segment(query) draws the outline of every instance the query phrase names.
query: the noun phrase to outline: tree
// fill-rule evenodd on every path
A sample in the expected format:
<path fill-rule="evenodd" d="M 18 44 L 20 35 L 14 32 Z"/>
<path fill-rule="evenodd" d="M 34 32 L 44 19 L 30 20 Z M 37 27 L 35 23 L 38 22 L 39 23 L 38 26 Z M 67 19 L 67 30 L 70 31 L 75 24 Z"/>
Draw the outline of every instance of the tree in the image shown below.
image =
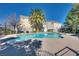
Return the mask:
<path fill-rule="evenodd" d="M 8 17 L 8 24 L 13 27 L 14 31 L 17 31 L 15 30 L 17 26 L 16 14 L 15 13 L 11 15 Z"/>
<path fill-rule="evenodd" d="M 6 34 L 7 27 L 7 23 L 5 22 L 4 24 L 5 28 L 5 32 Z"/>
<path fill-rule="evenodd" d="M 78 31 L 79 19 L 79 10 L 78 12 L 79 8 L 79 4 L 75 4 L 74 6 L 73 4 L 73 7 L 69 13 L 67 17 L 65 23 L 66 28 L 67 26 L 66 30 L 68 28 L 72 30 L 70 31 L 76 33 Z"/>
<path fill-rule="evenodd" d="M 37 32 L 38 32 L 42 31 L 43 27 L 43 23 L 45 20 L 43 12 L 41 9 L 32 9 L 30 18 L 30 22 L 32 26 L 36 31 Z"/>

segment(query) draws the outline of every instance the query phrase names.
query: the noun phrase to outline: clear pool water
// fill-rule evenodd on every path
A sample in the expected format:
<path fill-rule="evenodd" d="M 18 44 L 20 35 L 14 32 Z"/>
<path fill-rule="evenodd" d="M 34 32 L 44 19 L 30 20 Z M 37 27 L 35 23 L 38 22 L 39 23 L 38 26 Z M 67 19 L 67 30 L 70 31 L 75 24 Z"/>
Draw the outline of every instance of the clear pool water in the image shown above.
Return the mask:
<path fill-rule="evenodd" d="M 57 33 L 37 33 L 33 34 L 26 34 L 20 35 L 16 38 L 11 40 L 11 39 L 7 42 L 13 42 L 11 43 L 16 42 L 28 40 L 34 38 L 55 38 L 53 39 L 57 38 L 61 38 L 61 35 Z"/>

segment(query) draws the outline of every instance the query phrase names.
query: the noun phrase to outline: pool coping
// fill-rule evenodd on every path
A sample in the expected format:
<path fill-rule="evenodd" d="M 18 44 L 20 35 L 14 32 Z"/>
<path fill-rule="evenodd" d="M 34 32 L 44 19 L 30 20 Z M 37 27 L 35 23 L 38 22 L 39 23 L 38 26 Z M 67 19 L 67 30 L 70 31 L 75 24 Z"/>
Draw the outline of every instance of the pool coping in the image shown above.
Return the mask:
<path fill-rule="evenodd" d="M 10 35 L 5 35 L 5 36 L 0 38 L 0 40 L 11 38 L 16 38 L 18 36 L 14 34 Z"/>

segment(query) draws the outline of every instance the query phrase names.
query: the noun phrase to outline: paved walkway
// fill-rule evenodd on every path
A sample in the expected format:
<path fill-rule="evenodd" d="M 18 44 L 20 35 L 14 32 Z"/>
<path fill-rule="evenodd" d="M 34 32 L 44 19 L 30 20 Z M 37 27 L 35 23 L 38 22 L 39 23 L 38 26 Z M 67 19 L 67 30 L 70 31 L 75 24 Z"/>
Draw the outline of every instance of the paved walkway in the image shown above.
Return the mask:
<path fill-rule="evenodd" d="M 44 39 L 38 39 L 43 41 L 42 44 L 42 49 L 50 52 L 53 54 L 57 52 L 67 46 L 74 49 L 74 50 L 79 51 L 79 45 L 78 47 L 79 43 L 79 38 L 76 36 L 64 35 L 64 38 L 56 39 L 46 39 L 48 38 Z M 71 56 L 76 54 L 74 54 L 74 53 L 69 51 L 66 55 L 70 56 L 69 55 Z"/>

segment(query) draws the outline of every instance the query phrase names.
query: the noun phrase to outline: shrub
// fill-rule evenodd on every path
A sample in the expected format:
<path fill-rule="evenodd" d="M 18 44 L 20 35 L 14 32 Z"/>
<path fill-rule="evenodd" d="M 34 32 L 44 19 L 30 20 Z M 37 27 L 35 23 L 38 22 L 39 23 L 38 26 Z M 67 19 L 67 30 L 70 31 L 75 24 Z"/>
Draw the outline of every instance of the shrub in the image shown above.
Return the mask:
<path fill-rule="evenodd" d="M 53 32 L 53 29 L 48 29 L 47 32 Z"/>

